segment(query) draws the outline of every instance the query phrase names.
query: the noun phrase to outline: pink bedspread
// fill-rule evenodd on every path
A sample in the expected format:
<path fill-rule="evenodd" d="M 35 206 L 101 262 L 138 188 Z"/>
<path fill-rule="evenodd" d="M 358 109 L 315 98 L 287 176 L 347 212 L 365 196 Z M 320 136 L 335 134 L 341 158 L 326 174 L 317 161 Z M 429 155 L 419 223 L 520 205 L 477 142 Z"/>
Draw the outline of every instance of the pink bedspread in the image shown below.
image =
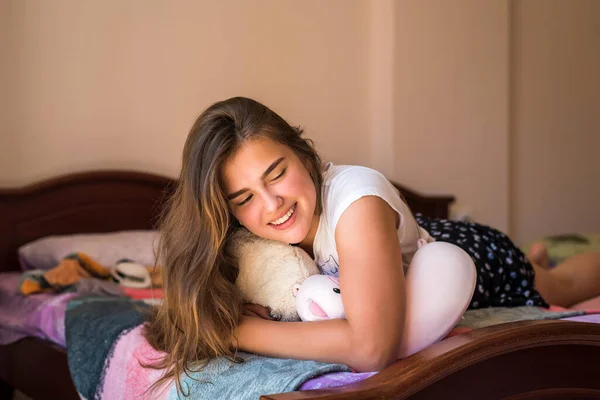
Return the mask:
<path fill-rule="evenodd" d="M 78 293 L 48 294 L 39 294 L 24 296 L 17 291 L 21 274 L 16 272 L 0 273 L 0 345 L 11 343 L 25 337 L 36 337 L 54 342 L 65 347 L 65 314 L 67 303 Z"/>
<path fill-rule="evenodd" d="M 26 337 L 36 337 L 50 341 L 59 345 L 65 347 L 65 314 L 67 306 L 70 300 L 81 295 L 75 292 L 57 294 L 40 293 L 24 296 L 17 291 L 22 272 L 6 272 L 0 274 L 0 345 L 9 344 Z M 128 289 L 124 290 L 125 295 L 134 299 L 144 300 L 151 302 L 155 299 L 161 299 L 163 295 L 160 289 Z"/>

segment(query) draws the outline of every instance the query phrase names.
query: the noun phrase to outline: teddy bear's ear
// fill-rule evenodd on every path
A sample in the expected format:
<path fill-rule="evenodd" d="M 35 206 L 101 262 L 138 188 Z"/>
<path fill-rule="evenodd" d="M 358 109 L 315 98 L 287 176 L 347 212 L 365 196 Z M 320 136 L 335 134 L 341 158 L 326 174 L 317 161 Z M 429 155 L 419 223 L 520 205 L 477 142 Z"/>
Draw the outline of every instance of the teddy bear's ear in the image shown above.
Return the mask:
<path fill-rule="evenodd" d="M 300 284 L 294 284 L 293 287 L 293 295 L 296 297 L 298 293 L 300 288 Z"/>

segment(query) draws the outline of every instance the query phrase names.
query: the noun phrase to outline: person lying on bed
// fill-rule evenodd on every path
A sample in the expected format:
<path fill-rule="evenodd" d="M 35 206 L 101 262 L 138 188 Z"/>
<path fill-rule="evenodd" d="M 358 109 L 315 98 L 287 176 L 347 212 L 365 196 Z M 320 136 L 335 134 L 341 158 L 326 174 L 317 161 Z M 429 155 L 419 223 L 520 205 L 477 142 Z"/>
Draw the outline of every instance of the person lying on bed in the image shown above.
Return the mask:
<path fill-rule="evenodd" d="M 463 293 L 470 308 L 523 306 L 570 305 L 600 293 L 600 268 L 592 268 L 589 262 L 569 262 L 549 270 L 542 265 L 544 250 L 535 245 L 529 260 L 503 233 L 483 225 L 434 219 L 412 214 L 404 201 L 380 173 L 364 167 L 323 165 L 311 141 L 302 137 L 302 130 L 293 127 L 267 107 L 251 99 L 236 97 L 214 104 L 201 114 L 192 127 L 184 147 L 182 168 L 176 190 L 162 218 L 159 257 L 163 263 L 164 301 L 150 321 L 145 334 L 150 344 L 168 355 L 156 365 L 170 369 L 164 379 L 176 379 L 195 362 L 221 356 L 234 358 L 236 349 L 274 357 L 306 359 L 345 364 L 358 371 L 378 371 L 396 361 L 405 321 L 405 283 L 402 265 L 406 268 L 417 248 L 417 239 L 445 241 L 458 245 L 471 255 L 477 270 L 477 282 L 474 293 Z M 241 225 L 259 236 L 299 246 L 314 258 L 323 273 L 338 275 L 347 318 L 312 322 L 281 322 L 272 320 L 266 309 L 253 305 L 244 305 L 234 284 L 236 273 L 234 260 L 224 251 L 229 232 Z"/>

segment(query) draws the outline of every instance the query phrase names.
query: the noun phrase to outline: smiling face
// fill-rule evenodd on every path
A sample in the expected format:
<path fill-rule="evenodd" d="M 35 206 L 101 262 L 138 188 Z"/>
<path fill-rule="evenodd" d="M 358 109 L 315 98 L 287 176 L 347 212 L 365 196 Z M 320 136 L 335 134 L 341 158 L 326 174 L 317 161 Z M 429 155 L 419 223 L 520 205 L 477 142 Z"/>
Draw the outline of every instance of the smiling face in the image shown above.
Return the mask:
<path fill-rule="evenodd" d="M 289 243 L 300 243 L 310 237 L 318 220 L 315 215 L 316 197 L 315 186 L 307 169 L 297 155 L 287 146 L 266 138 L 257 138 L 245 142 L 241 147 L 223 166 L 221 178 L 231 211 L 235 218 L 251 232 L 264 238 Z"/>

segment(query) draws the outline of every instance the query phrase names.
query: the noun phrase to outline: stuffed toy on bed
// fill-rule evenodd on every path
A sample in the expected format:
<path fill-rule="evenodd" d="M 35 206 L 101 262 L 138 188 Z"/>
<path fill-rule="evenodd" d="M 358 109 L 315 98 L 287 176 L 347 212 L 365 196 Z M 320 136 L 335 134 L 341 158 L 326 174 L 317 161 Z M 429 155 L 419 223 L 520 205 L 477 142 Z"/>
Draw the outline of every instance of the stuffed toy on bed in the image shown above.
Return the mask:
<path fill-rule="evenodd" d="M 270 308 L 270 312 L 273 317 L 282 321 L 300 321 L 296 308 L 296 300 L 293 294 L 294 286 L 300 284 L 309 276 L 319 274 L 319 271 L 315 263 L 307 253 L 298 247 L 271 240 L 264 239 L 253 234 L 243 228 L 235 231 L 228 242 L 229 249 L 237 259 L 239 270 L 236 285 L 242 293 L 245 302 L 256 304 Z"/>
<path fill-rule="evenodd" d="M 320 274 L 317 267 L 309 255 L 298 247 L 257 237 L 243 228 L 234 233 L 229 244 L 239 264 L 239 273 L 236 284 L 242 293 L 244 301 L 270 308 L 272 316 L 283 321 L 314 321 L 346 317 L 338 277 Z M 406 357 L 442 339 L 458 322 L 466 310 L 472 297 L 476 281 L 475 266 L 469 254 L 457 246 L 444 242 L 429 243 L 419 239 L 418 248 L 411 261 L 406 278 L 406 317 L 399 358 Z"/>

